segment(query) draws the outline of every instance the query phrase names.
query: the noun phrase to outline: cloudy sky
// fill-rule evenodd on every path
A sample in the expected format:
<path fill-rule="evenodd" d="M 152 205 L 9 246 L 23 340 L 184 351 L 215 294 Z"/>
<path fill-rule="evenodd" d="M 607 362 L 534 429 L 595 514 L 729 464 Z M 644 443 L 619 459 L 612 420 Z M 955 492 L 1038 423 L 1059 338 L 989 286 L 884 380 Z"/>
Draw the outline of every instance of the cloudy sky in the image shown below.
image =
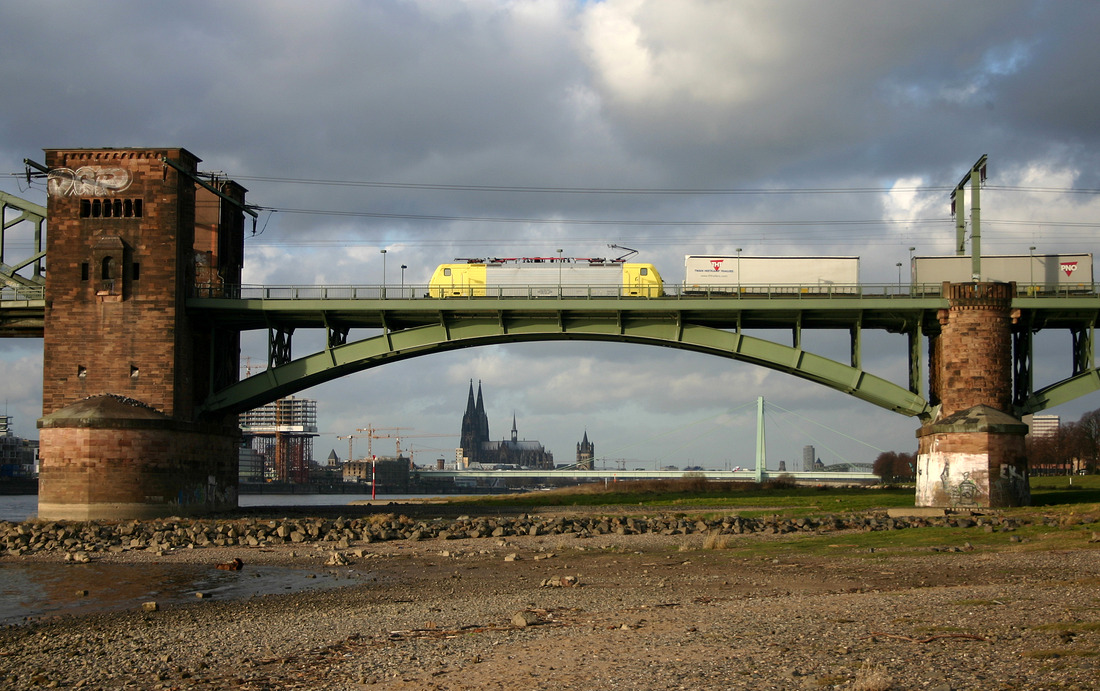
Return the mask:
<path fill-rule="evenodd" d="M 44 185 L 21 181 L 22 159 L 42 160 L 42 148 L 182 146 L 249 189 L 249 202 L 263 207 L 257 235 L 246 240 L 246 282 L 260 284 L 377 284 L 385 280 L 425 283 L 436 265 L 459 256 L 609 256 L 609 243 L 630 246 L 674 282 L 688 253 L 859 255 L 864 283 L 893 283 L 912 246 L 918 255 L 951 254 L 955 242 L 948 193 L 981 154 L 989 155 L 989 181 L 982 198 L 982 253 L 1096 252 L 1100 209 L 1100 92 L 1093 72 L 1100 61 L 1100 3 L 1017 0 L 930 2 L 631 0 L 378 0 L 371 2 L 58 2 L 39 0 L 0 8 L 0 81 L 6 95 L 0 130 L 0 190 L 45 205 Z M 520 437 L 544 442 L 560 462 L 570 461 L 585 430 L 609 465 L 752 465 L 757 396 L 777 407 L 768 418 L 769 466 L 801 458 L 802 445 L 813 444 L 824 461 L 870 462 L 880 449 L 914 451 L 917 422 L 784 374 L 722 359 L 668 349 L 606 344 L 545 343 L 468 349 L 382 367 L 302 392 L 319 402 L 317 457 L 348 450 L 336 437 L 369 426 L 410 428 L 405 434 L 453 434 L 410 439 L 419 463 L 453 453 L 470 379 L 483 382 L 492 436 L 505 437 L 516 414 Z M 0 400 L 22 436 L 34 437 L 41 410 L 41 341 L 0 339 Z M 867 333 L 863 366 L 896 382 L 905 382 L 904 338 Z M 1070 346 L 1066 334 L 1041 334 L 1038 386 L 1069 376 Z M 804 347 L 844 360 L 847 335 L 806 333 Z M 1072 421 L 1100 404 L 1095 394 L 1053 411 Z M 265 334 L 245 338 L 245 356 L 265 363 Z M 296 354 L 306 355 L 311 338 L 295 334 Z"/>

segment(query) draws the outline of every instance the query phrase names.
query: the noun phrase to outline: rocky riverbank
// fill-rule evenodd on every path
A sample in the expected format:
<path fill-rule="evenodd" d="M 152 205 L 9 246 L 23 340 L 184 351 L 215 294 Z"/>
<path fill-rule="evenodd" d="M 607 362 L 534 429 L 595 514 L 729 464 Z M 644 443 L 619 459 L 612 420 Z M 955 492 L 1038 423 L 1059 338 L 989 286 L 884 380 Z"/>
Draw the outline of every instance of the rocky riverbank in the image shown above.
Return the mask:
<path fill-rule="evenodd" d="M 59 562 L 79 548 L 95 565 L 153 560 L 160 564 L 244 563 L 233 577 L 254 579 L 254 565 L 276 563 L 344 579 L 345 587 L 237 600 L 196 597 L 192 603 L 38 621 L 0 630 L 0 684 L 6 688 L 265 689 L 762 689 L 1092 689 L 1100 675 L 1100 549 L 1089 541 L 1094 524 L 1059 525 L 1057 519 L 986 517 L 905 518 L 876 514 L 808 519 L 700 518 L 684 515 L 624 516 L 559 512 L 547 515 L 473 516 L 434 519 L 382 514 L 345 518 L 176 519 L 143 523 L 26 523 L 0 526 L 7 563 Z"/>
<path fill-rule="evenodd" d="M 980 528 L 991 531 L 1013 531 L 1027 521 L 999 516 L 947 515 L 939 517 L 902 516 L 894 518 L 884 514 L 788 518 L 756 518 L 731 515 L 723 518 L 690 517 L 685 515 L 647 517 L 558 515 L 554 516 L 489 516 L 425 519 L 383 513 L 361 518 L 252 518 L 223 520 L 170 518 L 141 522 L 0 522 L 0 548 L 15 556 L 61 551 L 82 562 L 97 553 L 117 553 L 135 550 L 162 551 L 211 547 L 269 547 L 287 544 L 322 544 L 337 550 L 348 550 L 352 545 L 394 541 L 447 540 L 549 535 L 591 536 L 600 535 L 722 535 L 814 533 L 853 530 L 878 531 L 931 527 Z"/>

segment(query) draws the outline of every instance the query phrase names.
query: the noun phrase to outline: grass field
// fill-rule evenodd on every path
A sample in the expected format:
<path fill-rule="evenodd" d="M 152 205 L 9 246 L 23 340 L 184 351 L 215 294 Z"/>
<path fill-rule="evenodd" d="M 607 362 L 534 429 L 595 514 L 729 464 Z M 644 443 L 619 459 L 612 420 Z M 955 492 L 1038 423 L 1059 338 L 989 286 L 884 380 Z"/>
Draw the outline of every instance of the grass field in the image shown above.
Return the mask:
<path fill-rule="evenodd" d="M 758 514 L 796 516 L 870 511 L 914 507 L 914 486 L 870 487 L 797 486 L 781 480 L 758 485 L 754 483 L 709 482 L 700 478 L 684 478 L 676 480 L 621 482 L 606 485 L 591 484 L 548 491 L 462 499 L 456 501 L 478 506 L 541 507 L 559 507 L 638 506 L 640 511 L 689 509 L 695 511 L 713 510 L 717 513 L 735 513 L 747 516 Z M 1100 475 L 1071 477 L 1044 477 L 1032 479 L 1032 506 L 997 510 L 1009 515 L 1087 513 L 1100 511 Z"/>
<path fill-rule="evenodd" d="M 707 539 L 700 536 L 686 537 L 682 549 L 719 549 L 736 558 L 823 557 L 843 554 L 874 562 L 940 551 L 947 560 L 974 550 L 1015 551 L 1077 549 L 1100 549 L 1095 535 L 1100 534 L 1100 476 L 1036 478 L 1032 482 L 1032 506 L 989 510 L 980 512 L 1018 519 L 1018 526 L 1009 531 L 993 528 L 988 524 L 969 527 L 934 526 L 912 529 L 791 534 L 779 539 Z M 479 509 L 521 509 L 535 513 L 548 507 L 575 508 L 581 513 L 598 513 L 602 509 L 628 515 L 686 512 L 708 518 L 732 515 L 791 517 L 850 514 L 914 507 L 914 486 L 856 488 L 794 486 L 783 481 L 763 484 L 709 482 L 695 477 L 671 481 L 644 481 L 582 486 L 542 492 L 461 499 L 457 503 Z"/>

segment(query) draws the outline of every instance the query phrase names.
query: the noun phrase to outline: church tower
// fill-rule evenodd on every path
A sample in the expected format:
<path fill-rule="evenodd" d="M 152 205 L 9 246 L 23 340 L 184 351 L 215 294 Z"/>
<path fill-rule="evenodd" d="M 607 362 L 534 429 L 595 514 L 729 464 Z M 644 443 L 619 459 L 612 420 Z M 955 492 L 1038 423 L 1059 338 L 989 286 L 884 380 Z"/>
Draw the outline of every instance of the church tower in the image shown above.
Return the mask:
<path fill-rule="evenodd" d="M 483 401 L 481 381 L 479 381 L 477 396 L 475 413 L 477 429 L 477 434 L 480 441 L 486 441 L 490 440 L 489 427 L 488 420 Z"/>
<path fill-rule="evenodd" d="M 587 431 L 585 431 L 582 441 L 577 444 L 576 463 L 578 469 L 583 469 L 592 470 L 594 463 L 594 444 L 590 442 L 587 436 Z"/>
<path fill-rule="evenodd" d="M 484 443 L 489 441 L 489 432 L 488 421 L 484 406 L 481 385 L 479 381 L 476 401 L 474 396 L 473 383 L 471 379 L 467 405 L 462 420 L 460 435 L 460 443 L 462 450 L 462 454 L 468 464 L 476 464 L 484 461 Z"/>
<path fill-rule="evenodd" d="M 473 383 L 471 378 L 466 409 L 462 417 L 460 436 L 460 445 L 462 449 L 462 455 L 468 463 L 477 462 L 476 455 L 480 445 L 477 440 L 476 406 L 473 389 Z"/>

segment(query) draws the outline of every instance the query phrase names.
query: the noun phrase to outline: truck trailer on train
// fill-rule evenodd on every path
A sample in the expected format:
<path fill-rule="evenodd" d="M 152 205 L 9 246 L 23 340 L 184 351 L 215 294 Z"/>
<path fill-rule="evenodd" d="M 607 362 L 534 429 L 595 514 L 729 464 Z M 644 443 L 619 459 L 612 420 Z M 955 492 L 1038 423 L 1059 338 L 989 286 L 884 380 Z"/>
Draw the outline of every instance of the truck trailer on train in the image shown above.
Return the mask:
<path fill-rule="evenodd" d="M 979 280 L 983 282 L 1016 282 L 1017 290 L 1034 293 L 1091 291 L 1093 286 L 1093 265 L 1091 253 L 1066 253 L 1060 254 L 1001 255 L 981 256 Z M 943 282 L 962 283 L 973 281 L 971 256 L 963 255 L 949 256 L 920 256 L 912 258 L 912 284 L 937 289 Z"/>
<path fill-rule="evenodd" d="M 766 256 L 686 255 L 684 294 L 743 293 L 804 293 L 811 294 L 834 293 L 857 293 L 859 281 L 859 256 Z"/>

